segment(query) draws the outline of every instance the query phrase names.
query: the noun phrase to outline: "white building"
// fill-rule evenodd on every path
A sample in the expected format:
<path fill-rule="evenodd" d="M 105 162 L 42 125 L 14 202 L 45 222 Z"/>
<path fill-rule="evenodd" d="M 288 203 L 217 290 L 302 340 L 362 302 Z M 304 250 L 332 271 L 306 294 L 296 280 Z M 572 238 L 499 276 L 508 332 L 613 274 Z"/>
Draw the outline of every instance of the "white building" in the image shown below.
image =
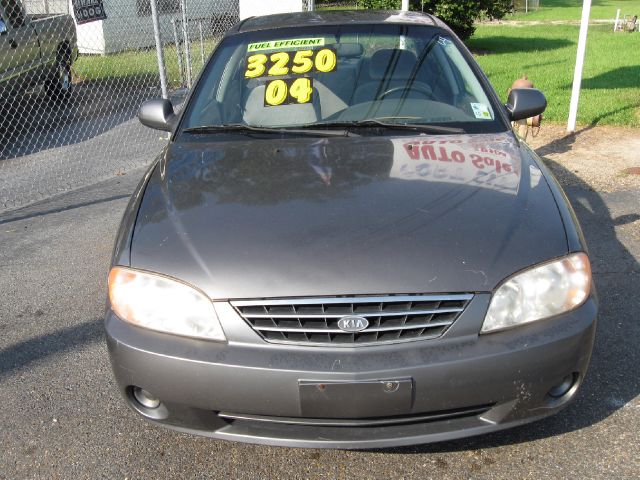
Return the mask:
<path fill-rule="evenodd" d="M 258 16 L 279 13 L 302 11 L 304 2 L 303 0 L 240 0 L 240 20 L 253 16 Z"/>
<path fill-rule="evenodd" d="M 107 16 L 106 20 L 101 20 L 79 25 L 76 24 L 79 52 L 86 54 L 107 54 L 127 50 L 151 47 L 155 45 L 149 0 L 103 0 L 104 10 Z M 210 19 L 224 17 L 226 24 L 230 25 L 236 20 L 254 16 L 297 11 L 302 11 L 306 4 L 305 0 L 184 0 L 187 10 L 186 15 L 188 19 Z M 181 0 L 156 0 L 163 43 L 174 43 L 174 34 L 172 20 L 178 21 L 178 32 L 182 42 L 181 22 L 182 18 Z M 72 0 L 22 0 L 29 13 L 38 14 L 73 13 Z M 191 24 L 191 31 L 195 41 L 197 25 Z"/>
<path fill-rule="evenodd" d="M 132 49 L 137 49 L 154 46 L 154 37 L 149 0 L 102 0 L 107 19 L 84 24 L 77 26 L 78 46 L 81 53 L 105 54 Z M 230 19 L 237 18 L 237 0 L 185 0 L 187 11 L 187 18 L 191 19 L 200 18 L 211 18 L 224 16 Z M 161 33 L 164 42 L 171 43 L 174 39 L 172 20 L 181 21 L 182 17 L 180 0 L 156 0 L 159 12 Z"/>

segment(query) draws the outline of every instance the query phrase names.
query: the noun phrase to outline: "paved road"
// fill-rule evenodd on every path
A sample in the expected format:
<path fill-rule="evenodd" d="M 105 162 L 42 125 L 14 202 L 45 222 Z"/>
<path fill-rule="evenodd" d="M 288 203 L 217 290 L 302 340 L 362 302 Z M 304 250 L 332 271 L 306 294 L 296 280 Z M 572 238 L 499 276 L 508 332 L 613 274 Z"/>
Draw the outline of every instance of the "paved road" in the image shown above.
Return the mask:
<path fill-rule="evenodd" d="M 594 261 L 595 276 L 601 300 L 601 316 L 591 370 L 576 403 L 555 417 L 517 429 L 476 438 L 412 448 L 364 452 L 301 450 L 236 444 L 180 434 L 150 426 L 128 410 L 118 396 L 110 370 L 101 323 L 105 299 L 106 274 L 115 231 L 128 197 L 141 172 L 133 170 L 123 176 L 0 217 L 0 295 L 0 478 L 419 478 L 423 479 L 470 478 L 640 478 L 640 348 L 640 294 L 640 237 L 637 226 L 640 191 L 598 194 L 579 182 L 568 191 L 584 227 Z"/>

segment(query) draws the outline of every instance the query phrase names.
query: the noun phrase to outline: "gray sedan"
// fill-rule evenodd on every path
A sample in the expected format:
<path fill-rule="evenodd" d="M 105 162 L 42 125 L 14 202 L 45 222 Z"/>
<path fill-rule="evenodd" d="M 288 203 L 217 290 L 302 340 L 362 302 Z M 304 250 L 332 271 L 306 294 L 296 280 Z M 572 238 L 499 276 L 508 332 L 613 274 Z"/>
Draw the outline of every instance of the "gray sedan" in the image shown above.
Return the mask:
<path fill-rule="evenodd" d="M 168 100 L 152 100 L 141 107 L 138 118 L 147 126 L 171 132 L 170 143 L 141 182 L 126 211 L 113 256 L 106 321 L 107 339 L 116 380 L 127 404 L 150 421 L 166 427 L 220 439 L 302 447 L 373 448 L 432 442 L 505 429 L 554 414 L 573 400 L 587 370 L 595 333 L 597 307 L 586 246 L 575 216 L 558 184 L 536 155 L 512 131 L 510 122 L 538 115 L 547 107 L 543 94 L 535 89 L 514 89 L 504 106 L 465 47 L 446 25 L 434 17 L 416 13 L 360 11 L 288 14 L 248 19 L 230 30 L 213 54 L 179 116 Z"/>

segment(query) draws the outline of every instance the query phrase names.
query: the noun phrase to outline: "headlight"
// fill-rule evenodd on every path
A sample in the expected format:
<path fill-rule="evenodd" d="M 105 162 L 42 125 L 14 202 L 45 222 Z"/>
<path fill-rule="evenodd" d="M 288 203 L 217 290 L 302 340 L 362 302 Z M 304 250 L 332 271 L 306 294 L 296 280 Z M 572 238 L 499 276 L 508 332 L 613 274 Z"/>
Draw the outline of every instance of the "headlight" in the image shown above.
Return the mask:
<path fill-rule="evenodd" d="M 118 317 L 127 322 L 144 328 L 178 335 L 222 341 L 226 340 L 212 303 L 203 293 L 188 285 L 163 276 L 122 267 L 113 267 L 109 275 L 109 295 L 111 307 Z"/>
<path fill-rule="evenodd" d="M 572 310 L 583 304 L 589 296 L 591 288 L 591 271 L 589 259 L 585 253 L 575 253 L 563 258 L 531 268 L 512 277 L 502 284 L 493 295 L 481 331 L 484 333 L 507 328 L 550 317 Z"/>

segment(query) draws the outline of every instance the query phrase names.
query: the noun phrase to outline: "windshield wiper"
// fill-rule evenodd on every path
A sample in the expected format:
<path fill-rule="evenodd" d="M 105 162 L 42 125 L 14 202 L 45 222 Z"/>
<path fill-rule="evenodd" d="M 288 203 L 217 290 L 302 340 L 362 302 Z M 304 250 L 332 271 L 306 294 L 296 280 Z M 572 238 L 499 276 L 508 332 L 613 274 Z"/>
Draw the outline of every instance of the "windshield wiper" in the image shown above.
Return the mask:
<path fill-rule="evenodd" d="M 272 127 L 255 126 L 238 123 L 233 123 L 234 124 L 206 125 L 186 128 L 182 132 L 196 134 L 204 134 L 222 132 L 248 132 L 284 134 L 298 134 L 316 136 L 348 136 L 347 130 L 340 131 L 321 129 L 304 128 Z M 308 126 L 313 128 L 313 125 Z"/>
<path fill-rule="evenodd" d="M 437 125 L 386 122 L 380 119 L 373 118 L 356 121 L 347 121 L 323 122 L 305 125 L 299 128 L 330 127 L 337 127 L 349 129 L 352 128 L 360 128 L 379 127 L 391 129 L 405 130 L 409 130 L 432 133 L 455 134 L 460 134 L 465 133 L 464 129 Z"/>

